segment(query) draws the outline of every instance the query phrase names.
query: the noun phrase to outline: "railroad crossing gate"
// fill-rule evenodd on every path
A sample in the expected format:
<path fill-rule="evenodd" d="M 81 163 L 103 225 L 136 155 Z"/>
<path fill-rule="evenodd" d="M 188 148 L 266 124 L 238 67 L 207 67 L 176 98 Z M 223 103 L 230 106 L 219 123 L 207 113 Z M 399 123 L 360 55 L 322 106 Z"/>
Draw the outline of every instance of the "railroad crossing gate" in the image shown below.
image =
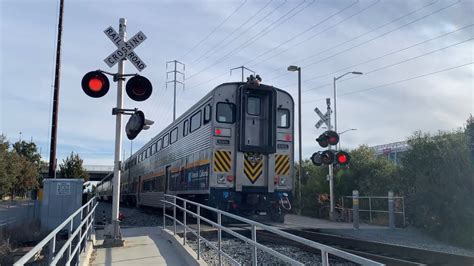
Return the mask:
<path fill-rule="evenodd" d="M 104 32 L 111 41 L 117 46 L 117 50 L 116 50 L 106 58 L 105 57 L 104 61 L 109 67 L 113 67 L 116 64 L 121 60 L 127 59 L 136 67 L 138 71 L 143 71 L 146 67 L 146 65 L 133 50 L 141 44 L 147 38 L 145 34 L 141 31 L 140 31 L 127 41 L 125 42 L 121 39 L 119 33 L 116 32 L 112 26 L 109 26 Z"/>

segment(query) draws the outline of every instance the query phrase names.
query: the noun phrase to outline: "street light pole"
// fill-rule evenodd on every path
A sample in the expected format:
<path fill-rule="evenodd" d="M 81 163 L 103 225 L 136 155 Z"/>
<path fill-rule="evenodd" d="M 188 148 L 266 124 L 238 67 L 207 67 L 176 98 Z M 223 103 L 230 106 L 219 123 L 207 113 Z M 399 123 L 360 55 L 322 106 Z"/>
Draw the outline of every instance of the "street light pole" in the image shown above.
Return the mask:
<path fill-rule="evenodd" d="M 302 175 L 302 133 L 301 102 L 301 68 L 297 66 L 291 65 L 286 69 L 289 71 L 293 71 L 291 72 L 297 71 L 298 73 L 298 128 L 299 150 L 299 157 L 298 178 L 298 187 L 299 187 L 298 191 L 299 205 L 300 206 L 299 211 L 301 215 L 302 199 L 302 189 L 301 185 Z"/>
<path fill-rule="evenodd" d="M 336 100 L 337 96 L 336 89 L 336 81 L 341 78 L 349 74 L 360 75 L 364 74 L 362 72 L 352 71 L 353 72 L 348 72 L 340 76 L 336 77 L 333 78 L 333 85 L 334 103 L 334 131 L 337 132 L 337 104 Z"/>
<path fill-rule="evenodd" d="M 352 71 L 353 72 L 348 72 L 340 76 L 336 77 L 333 78 L 333 82 L 334 104 L 334 131 L 337 132 L 337 106 L 336 101 L 337 97 L 336 90 L 336 81 L 341 78 L 349 74 L 361 75 L 364 73 L 360 72 Z M 329 166 L 329 171 L 330 193 L 330 219 L 331 221 L 335 220 L 334 203 L 333 182 L 334 175 L 333 166 L 331 163 Z M 328 125 L 329 129 L 331 129 L 331 125 Z M 337 146 L 334 148 L 337 149 Z M 328 103 L 328 107 L 329 109 L 329 105 Z"/>

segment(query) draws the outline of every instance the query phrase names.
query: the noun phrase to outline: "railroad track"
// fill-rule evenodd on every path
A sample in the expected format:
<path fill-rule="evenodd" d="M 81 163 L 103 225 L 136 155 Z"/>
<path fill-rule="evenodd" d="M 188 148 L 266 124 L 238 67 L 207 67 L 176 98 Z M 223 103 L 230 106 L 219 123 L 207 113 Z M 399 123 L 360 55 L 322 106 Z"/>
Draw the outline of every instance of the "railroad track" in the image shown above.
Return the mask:
<path fill-rule="evenodd" d="M 308 230 L 284 229 L 285 231 L 310 240 L 339 248 L 351 253 L 377 261 L 389 265 L 474 265 L 474 257 L 467 256 L 443 252 L 392 244 L 356 239 L 348 237 L 312 231 Z M 264 234 L 268 234 L 266 231 Z"/>

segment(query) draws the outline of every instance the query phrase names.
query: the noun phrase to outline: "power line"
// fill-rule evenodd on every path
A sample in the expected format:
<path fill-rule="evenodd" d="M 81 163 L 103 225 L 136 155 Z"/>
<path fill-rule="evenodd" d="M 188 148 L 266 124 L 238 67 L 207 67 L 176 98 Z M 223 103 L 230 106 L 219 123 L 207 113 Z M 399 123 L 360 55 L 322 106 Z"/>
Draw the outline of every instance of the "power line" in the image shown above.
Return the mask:
<path fill-rule="evenodd" d="M 213 63 L 205 67 L 199 71 L 190 76 L 188 79 L 189 80 L 217 64 L 221 62 L 232 55 L 240 51 L 256 41 L 260 38 L 272 31 L 284 22 L 293 17 L 308 7 L 316 1 L 314 0 L 310 3 L 299 10 L 297 10 L 293 15 L 289 16 L 292 12 L 305 3 L 306 0 L 303 0 L 302 2 L 271 23 L 266 27 L 255 35 L 239 46 L 218 59 Z"/>
<path fill-rule="evenodd" d="M 347 6 L 330 15 L 326 17 L 299 33 L 289 38 L 283 42 L 276 46 L 252 58 L 253 59 L 249 61 L 245 63 L 243 65 L 247 65 L 259 58 L 273 51 L 290 42 L 310 31 L 314 29 L 325 22 L 329 21 L 332 18 L 338 15 L 358 3 L 358 1 L 354 1 L 354 2 Z M 380 0 L 375 1 L 379 3 Z M 258 65 L 257 63 L 253 66 Z"/>
<path fill-rule="evenodd" d="M 470 38 L 453 44 L 437 49 L 433 50 L 429 52 L 425 53 L 406 59 L 381 67 L 368 71 L 364 71 L 364 76 L 370 74 L 386 69 L 390 67 L 402 64 L 431 54 L 462 44 L 470 41 L 474 39 L 474 38 Z M 321 86 L 311 89 L 305 91 L 313 90 L 321 88 L 332 85 L 334 83 L 327 83 Z M 339 82 L 342 82 L 356 78 L 360 78 L 362 76 L 352 76 L 354 77 L 344 79 Z"/>
<path fill-rule="evenodd" d="M 380 2 L 380 0 L 376 0 L 366 7 L 365 7 L 351 15 L 330 26 L 323 30 L 318 32 L 299 42 L 286 48 L 281 51 L 258 62 L 252 65 L 254 67 L 271 59 L 277 56 L 306 42 L 313 39 L 319 35 L 328 31 L 358 15 L 364 12 L 374 6 Z M 272 51 L 273 51 L 306 32 L 297 35 L 291 38 L 277 46 L 258 56 L 252 60 L 246 63 L 247 64 L 253 61 L 257 58 Z M 356 3 L 354 3 L 349 6 L 328 17 L 321 22 L 327 21 L 334 16 L 335 16 L 347 9 L 353 6 Z"/>
<path fill-rule="evenodd" d="M 202 55 L 191 62 L 190 64 L 197 63 L 201 62 L 202 60 L 201 59 L 206 57 L 207 55 L 218 47 L 220 46 L 224 46 L 223 43 L 230 37 L 235 33 L 239 31 L 242 28 L 255 17 L 259 14 L 273 2 L 275 0 L 269 0 L 263 7 L 258 10 L 243 23 L 240 25 L 224 38 L 211 48 L 208 50 Z"/>
<path fill-rule="evenodd" d="M 183 55 L 180 59 L 181 60 L 185 57 L 200 45 L 206 40 L 216 31 L 230 19 L 239 9 L 243 7 L 243 6 L 247 1 L 248 0 L 244 0 L 232 13 L 228 16 L 207 35 L 202 39 L 195 45 Z"/>
<path fill-rule="evenodd" d="M 348 40 L 335 45 L 317 53 L 307 57 L 301 60 L 301 62 L 304 62 L 319 55 L 323 54 L 336 48 L 353 41 L 358 39 L 369 34 L 385 27 L 398 21 L 422 10 L 436 3 L 437 1 L 438 0 L 431 2 L 421 7 L 407 13 L 390 21 L 386 23 L 376 27 L 366 32 Z M 284 72 L 284 74 L 278 75 L 270 78 L 270 80 L 278 79 L 279 78 L 284 76 L 288 74 L 287 72 Z M 278 71 L 280 70 L 276 70 L 271 72 L 269 73 L 273 73 Z"/>
<path fill-rule="evenodd" d="M 473 26 L 474 24 L 471 24 L 457 29 L 425 40 L 408 46 L 382 55 L 353 65 L 338 69 L 329 73 L 319 75 L 302 81 L 306 82 L 322 78 L 322 77 L 326 77 L 343 71 L 378 60 L 383 58 L 415 47 L 429 42 L 452 34 L 463 30 Z M 290 84 L 286 85 L 283 85 L 283 87 L 290 85 Z M 305 91 L 312 90 L 310 89 L 309 89 Z"/>
<path fill-rule="evenodd" d="M 338 97 L 341 97 L 349 95 L 367 91 L 385 87 L 388 86 L 404 82 L 428 76 L 433 75 L 452 70 L 470 65 L 474 64 L 474 62 L 470 62 L 464 64 L 432 72 L 400 80 L 380 85 L 372 87 L 359 90 L 356 90 L 341 94 L 338 95 Z M 318 101 L 326 99 L 326 96 L 325 98 L 321 98 L 304 102 L 302 103 L 309 103 Z"/>

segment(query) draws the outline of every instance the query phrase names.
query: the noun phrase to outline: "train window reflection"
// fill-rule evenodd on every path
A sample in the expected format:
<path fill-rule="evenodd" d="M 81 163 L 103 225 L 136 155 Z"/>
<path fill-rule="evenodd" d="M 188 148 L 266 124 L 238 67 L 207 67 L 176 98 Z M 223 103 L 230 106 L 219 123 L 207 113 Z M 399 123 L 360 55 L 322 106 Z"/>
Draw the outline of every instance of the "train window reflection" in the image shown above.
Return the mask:
<path fill-rule="evenodd" d="M 287 109 L 281 109 L 281 108 L 277 110 L 277 126 L 280 128 L 289 128 L 290 124 L 289 117 L 289 110 Z"/>
<path fill-rule="evenodd" d="M 196 130 L 201 126 L 201 121 L 202 113 L 203 112 L 199 111 L 191 117 L 191 122 L 190 131 L 192 132 Z"/>
<path fill-rule="evenodd" d="M 178 128 L 174 128 L 171 132 L 171 143 L 173 143 L 177 141 L 178 137 Z"/>
<path fill-rule="evenodd" d="M 222 102 L 218 103 L 217 102 L 217 106 L 216 117 L 217 121 L 221 123 L 234 123 L 235 121 L 235 114 L 234 116 L 235 105 L 231 103 L 227 103 Z"/>
<path fill-rule="evenodd" d="M 253 96 L 249 96 L 247 99 L 247 113 L 250 115 L 260 115 L 260 98 L 258 97 Z"/>

